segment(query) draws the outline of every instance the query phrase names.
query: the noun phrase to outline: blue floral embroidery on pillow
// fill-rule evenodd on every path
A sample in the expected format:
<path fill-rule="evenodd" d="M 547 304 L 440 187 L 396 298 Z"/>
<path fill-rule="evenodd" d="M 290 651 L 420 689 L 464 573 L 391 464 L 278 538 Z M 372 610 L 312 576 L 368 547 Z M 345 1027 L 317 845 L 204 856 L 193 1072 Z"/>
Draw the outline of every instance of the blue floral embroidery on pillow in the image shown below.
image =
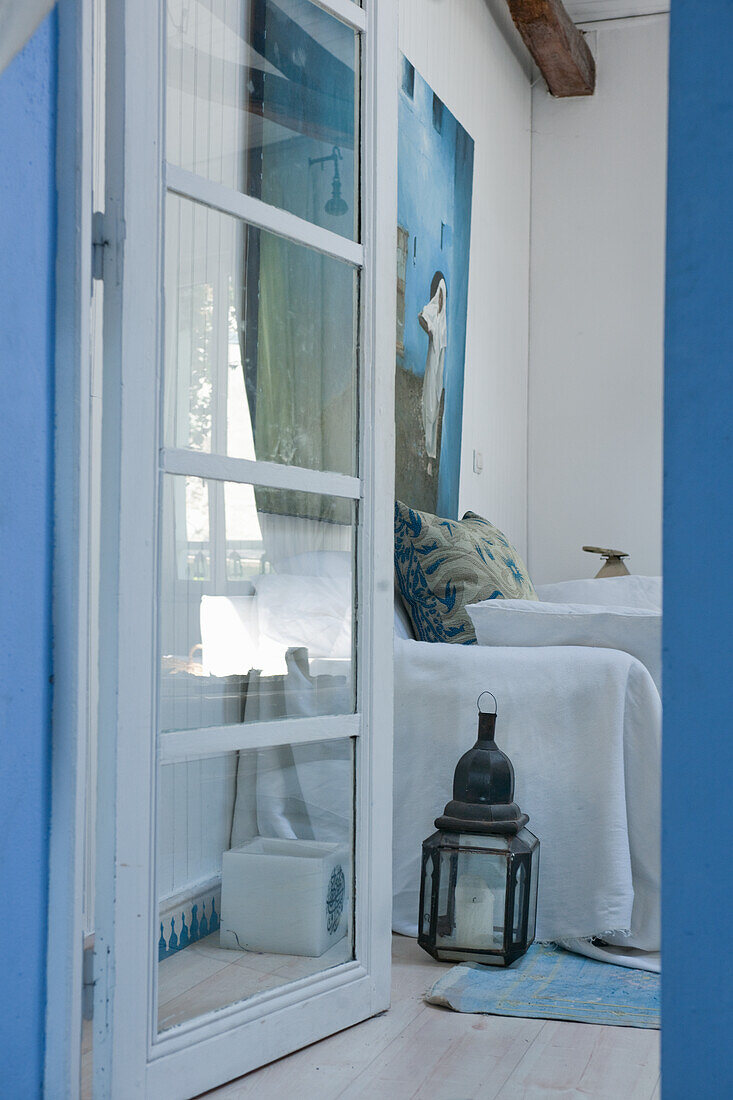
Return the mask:
<path fill-rule="evenodd" d="M 460 635 L 467 633 L 465 623 L 455 627 L 446 627 L 444 620 L 445 613 L 454 609 L 457 593 L 455 586 L 447 583 L 442 597 L 433 592 L 428 585 L 418 554 L 427 552 L 426 548 L 415 547 L 411 540 L 419 537 L 423 526 L 420 514 L 408 508 L 406 517 L 395 503 L 395 553 L 396 575 L 401 595 L 409 610 L 418 638 L 425 641 L 444 642 L 460 640 Z M 475 644 L 475 637 L 466 640 L 466 644 Z M 438 544 L 433 542 L 430 549 L 437 550 Z"/>
<path fill-rule="evenodd" d="M 504 561 L 507 566 L 518 583 L 522 582 L 524 578 L 522 573 L 517 566 L 511 557 L 505 557 Z"/>

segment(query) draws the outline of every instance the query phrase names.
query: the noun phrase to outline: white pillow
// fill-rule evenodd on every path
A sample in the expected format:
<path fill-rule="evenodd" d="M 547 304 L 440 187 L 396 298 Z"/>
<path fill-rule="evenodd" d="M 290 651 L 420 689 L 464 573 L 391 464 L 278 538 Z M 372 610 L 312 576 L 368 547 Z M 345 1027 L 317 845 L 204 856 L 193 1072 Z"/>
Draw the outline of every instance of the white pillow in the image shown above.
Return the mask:
<path fill-rule="evenodd" d="M 475 629 L 478 644 L 490 646 L 588 646 L 622 650 L 639 659 L 649 671 L 657 687 L 661 692 L 661 611 L 645 608 L 552 603 L 517 599 L 493 599 L 469 606 L 467 610 Z"/>
<path fill-rule="evenodd" d="M 662 610 L 662 578 L 633 575 L 626 575 L 618 577 L 583 579 L 536 586 L 536 591 L 540 601 L 554 603 L 631 607 L 638 607 L 658 610 Z"/>
<path fill-rule="evenodd" d="M 300 576 L 289 574 L 261 574 L 252 579 L 255 587 L 260 644 L 271 642 L 286 648 L 307 647 L 310 658 L 317 657 L 350 659 L 352 650 L 351 637 L 352 609 L 350 577 Z"/>

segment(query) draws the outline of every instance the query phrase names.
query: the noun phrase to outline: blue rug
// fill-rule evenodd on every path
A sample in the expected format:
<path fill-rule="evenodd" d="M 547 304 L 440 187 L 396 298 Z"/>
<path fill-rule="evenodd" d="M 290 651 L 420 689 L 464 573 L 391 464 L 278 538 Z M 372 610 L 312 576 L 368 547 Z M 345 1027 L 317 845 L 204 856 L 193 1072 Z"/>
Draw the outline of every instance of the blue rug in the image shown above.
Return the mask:
<path fill-rule="evenodd" d="M 454 967 L 437 981 L 426 996 L 428 1002 L 446 1006 L 460 1012 L 575 1021 L 588 1023 L 656 1029 L 660 1028 L 660 975 L 601 962 L 568 952 L 554 945 L 535 944 L 515 965 L 505 969 L 473 963 L 463 963 Z"/>

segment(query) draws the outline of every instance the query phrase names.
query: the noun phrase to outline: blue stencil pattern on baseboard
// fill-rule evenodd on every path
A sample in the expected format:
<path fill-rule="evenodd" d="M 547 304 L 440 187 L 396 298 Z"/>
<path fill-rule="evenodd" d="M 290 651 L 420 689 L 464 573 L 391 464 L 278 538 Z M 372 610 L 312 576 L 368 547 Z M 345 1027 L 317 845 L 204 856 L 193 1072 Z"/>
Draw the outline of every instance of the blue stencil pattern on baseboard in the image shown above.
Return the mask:
<path fill-rule="evenodd" d="M 194 904 L 191 908 L 190 924 L 186 925 L 186 916 L 185 911 L 181 911 L 179 923 L 174 915 L 160 922 L 160 937 L 158 943 L 158 957 L 159 961 L 169 957 L 219 929 L 220 921 L 215 905 L 215 899 L 212 895 L 208 916 L 206 900 L 202 902 L 202 910 L 200 919 L 198 913 L 198 905 Z"/>

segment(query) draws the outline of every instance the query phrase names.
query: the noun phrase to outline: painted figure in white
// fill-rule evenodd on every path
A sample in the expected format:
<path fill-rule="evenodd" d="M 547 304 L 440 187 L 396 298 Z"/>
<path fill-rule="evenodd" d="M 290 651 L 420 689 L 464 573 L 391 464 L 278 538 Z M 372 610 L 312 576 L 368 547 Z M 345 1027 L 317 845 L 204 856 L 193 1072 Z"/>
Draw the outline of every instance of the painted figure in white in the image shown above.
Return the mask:
<path fill-rule="evenodd" d="M 437 271 L 433 278 L 430 301 L 425 305 L 419 314 L 419 323 L 428 335 L 429 340 L 424 374 L 422 396 L 422 419 L 425 436 L 426 451 L 428 456 L 428 472 L 432 474 L 432 460 L 437 458 L 437 441 L 440 404 L 443 387 L 444 362 L 447 343 L 447 291 L 445 281 L 441 273 Z"/>

